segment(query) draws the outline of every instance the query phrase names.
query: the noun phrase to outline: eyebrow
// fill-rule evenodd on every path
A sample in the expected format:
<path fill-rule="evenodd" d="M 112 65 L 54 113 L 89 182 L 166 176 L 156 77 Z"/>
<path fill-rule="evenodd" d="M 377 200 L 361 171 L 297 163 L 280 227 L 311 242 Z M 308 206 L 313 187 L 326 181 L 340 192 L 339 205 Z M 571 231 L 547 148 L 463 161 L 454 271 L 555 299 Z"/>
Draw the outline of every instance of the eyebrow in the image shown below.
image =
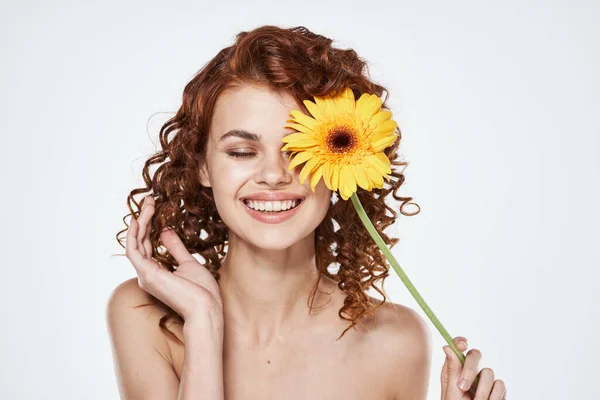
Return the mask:
<path fill-rule="evenodd" d="M 222 141 L 229 137 L 239 137 L 243 139 L 255 141 L 260 141 L 261 136 L 257 134 L 241 129 L 233 129 L 223 134 L 219 140 L 220 141 Z"/>
<path fill-rule="evenodd" d="M 230 137 L 237 137 L 248 140 L 255 141 L 261 141 L 261 135 L 242 129 L 232 129 L 227 132 L 220 137 L 219 142 L 220 142 Z M 285 137 L 293 133 L 289 133 L 282 137 Z"/>

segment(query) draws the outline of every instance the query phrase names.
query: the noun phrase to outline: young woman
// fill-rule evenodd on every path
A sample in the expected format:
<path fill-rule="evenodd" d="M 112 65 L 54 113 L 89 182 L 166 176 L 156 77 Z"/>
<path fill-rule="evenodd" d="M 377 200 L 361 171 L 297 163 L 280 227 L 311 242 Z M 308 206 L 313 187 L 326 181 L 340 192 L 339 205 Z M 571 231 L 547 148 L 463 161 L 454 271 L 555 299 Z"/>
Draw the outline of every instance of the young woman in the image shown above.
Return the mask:
<path fill-rule="evenodd" d="M 301 101 L 350 87 L 355 95 L 371 93 L 381 96 L 386 89 L 368 79 L 364 61 L 353 51 L 334 48 L 331 40 L 300 27 L 289 29 L 267 26 L 238 34 L 236 42 L 218 53 L 185 87 L 181 109 L 161 128 L 161 150 L 147 161 L 142 174 L 147 187 L 133 190 L 127 199 L 132 218 L 126 234 L 126 253 L 138 275 L 115 288 L 106 309 L 120 394 L 124 399 L 289 399 L 342 399 L 421 400 L 426 398 L 430 369 L 430 331 L 421 317 L 411 308 L 386 301 L 385 293 L 374 284 L 388 276 L 387 262 L 361 223 L 350 201 L 340 201 L 321 179 L 312 192 L 309 182 L 299 183 L 300 166 L 289 170 L 289 155 L 282 151 L 284 136 L 295 131 L 285 126 L 291 109 L 305 109 Z M 464 367 L 448 345 L 444 347 L 447 357 L 441 373 L 442 399 L 505 399 L 505 386 L 488 367 L 479 372 L 478 385 L 473 385 L 482 353 L 476 349 L 468 351 Z M 383 232 L 398 216 L 384 201 L 389 194 L 404 205 L 413 198 L 398 197 L 395 192 L 405 180 L 401 172 L 393 170 L 383 189 L 357 191 L 366 212 L 388 245 L 394 245 L 398 239 L 388 238 Z M 395 166 L 407 165 L 395 159 L 399 140 L 384 151 Z M 383 302 L 365 294 L 370 286 L 383 296 Z M 463 336 L 454 339 L 461 352 L 468 349 Z M 139 205 L 133 195 L 150 192 Z M 152 178 L 149 167 L 160 163 Z"/>

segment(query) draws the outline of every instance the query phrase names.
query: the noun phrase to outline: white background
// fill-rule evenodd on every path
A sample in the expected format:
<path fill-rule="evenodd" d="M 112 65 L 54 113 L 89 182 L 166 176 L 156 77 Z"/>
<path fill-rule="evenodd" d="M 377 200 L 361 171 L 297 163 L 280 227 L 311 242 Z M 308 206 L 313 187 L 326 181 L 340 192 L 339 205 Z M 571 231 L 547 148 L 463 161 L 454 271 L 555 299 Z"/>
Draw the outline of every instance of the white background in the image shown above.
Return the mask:
<path fill-rule="evenodd" d="M 56 1 L 3 1 L 0 11 L 0 88 L 1 260 L 0 399 L 118 399 L 105 321 L 106 297 L 118 283 L 135 275 L 127 259 L 110 255 L 124 252 L 115 239 L 127 211 L 125 199 L 131 189 L 140 185 L 142 164 L 154 150 L 159 127 L 179 107 L 184 86 L 220 49 L 231 44 L 236 33 L 270 23 L 284 27 L 302 25 L 334 39 L 337 47 L 351 47 L 370 62 L 371 76 L 390 90 L 389 104 L 403 132 L 401 155 L 409 164 L 401 195 L 414 197 L 422 211 L 415 217 L 401 217 L 389 233 L 401 238 L 393 250 L 401 265 L 452 336 L 463 335 L 484 354 L 481 366 L 491 367 L 508 386 L 508 399 L 599 399 L 598 295 L 599 239 L 600 106 L 599 6 L 592 1 L 434 2 L 396 1 L 383 2 L 253 1 L 249 7 L 237 2 L 128 2 L 107 0 L 96 2 Z M 443 339 L 430 323 L 434 344 L 429 399 L 439 399 L 439 376 L 443 361 Z M 385 286 L 392 300 L 422 311 L 393 271 Z"/>

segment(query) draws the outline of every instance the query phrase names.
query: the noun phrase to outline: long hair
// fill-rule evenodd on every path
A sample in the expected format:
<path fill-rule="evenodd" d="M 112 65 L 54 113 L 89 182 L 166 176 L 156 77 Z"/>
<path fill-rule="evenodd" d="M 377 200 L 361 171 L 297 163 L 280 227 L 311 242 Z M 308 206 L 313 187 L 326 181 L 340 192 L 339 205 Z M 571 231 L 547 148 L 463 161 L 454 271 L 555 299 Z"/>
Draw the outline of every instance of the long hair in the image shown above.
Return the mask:
<path fill-rule="evenodd" d="M 198 254 L 218 282 L 220 277 L 219 270 L 228 242 L 227 227 L 218 214 L 211 188 L 200 185 L 198 172 L 205 159 L 208 135 L 216 100 L 223 91 L 244 83 L 258 84 L 278 92 L 289 93 L 303 107 L 302 100 L 341 91 L 349 86 L 357 99 L 362 93 L 386 95 L 381 108 L 387 109 L 387 90 L 370 79 L 366 63 L 354 50 L 334 48 L 331 39 L 312 32 L 302 26 L 284 29 L 276 26 L 267 25 L 238 33 L 234 44 L 223 49 L 198 72 L 184 88 L 181 108 L 161 127 L 159 135 L 161 149 L 145 161 L 142 174 L 146 187 L 133 189 L 126 199 L 130 213 L 123 218 L 126 228 L 117 233 L 117 241 L 124 248 L 120 235 L 128 231 L 127 217 L 138 218 L 142 206 L 133 197 L 151 192 L 155 200 L 155 212 L 149 225 L 149 235 L 153 250 L 153 258 L 164 268 L 174 272 L 175 260 L 158 241 L 162 227 L 169 226 L 174 229 L 191 254 Z M 332 196 L 327 214 L 315 231 L 316 266 L 319 278 L 309 297 L 310 307 L 321 278 L 325 276 L 335 281 L 346 297 L 338 315 L 351 323 L 338 339 L 387 300 L 383 284 L 389 272 L 386 259 L 363 225 L 350 201 L 338 201 Z M 410 216 L 417 214 L 420 210 L 410 214 L 402 210 L 413 197 L 401 197 L 396 193 L 406 178 L 396 167 L 404 167 L 409 163 L 396 160 L 401 135 L 395 143 L 384 150 L 392 165 L 392 172 L 382 188 L 369 191 L 358 188 L 357 194 L 369 218 L 387 245 L 393 247 L 399 239 L 386 236 L 384 229 L 395 222 L 397 214 L 385 201 L 389 194 L 401 202 L 400 213 Z M 167 328 L 168 319 L 183 325 L 182 317 L 157 299 L 168 311 L 159 324 L 171 337 L 180 340 Z M 383 296 L 383 302 L 375 305 L 365 291 L 372 287 Z M 152 177 L 149 170 L 156 164 L 157 168 Z M 375 285 L 381 280 L 381 289 Z"/>

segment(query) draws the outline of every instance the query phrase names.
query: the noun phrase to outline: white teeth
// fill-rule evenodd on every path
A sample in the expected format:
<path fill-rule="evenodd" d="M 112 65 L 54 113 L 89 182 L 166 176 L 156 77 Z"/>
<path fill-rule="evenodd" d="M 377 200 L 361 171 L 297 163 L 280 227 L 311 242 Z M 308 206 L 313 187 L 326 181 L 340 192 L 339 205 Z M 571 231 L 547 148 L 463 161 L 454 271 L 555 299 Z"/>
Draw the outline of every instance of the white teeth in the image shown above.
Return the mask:
<path fill-rule="evenodd" d="M 244 200 L 245 204 L 250 208 L 261 211 L 268 211 L 275 212 L 288 210 L 295 207 L 299 204 L 299 200 L 275 201 L 264 201 L 248 200 Z"/>

